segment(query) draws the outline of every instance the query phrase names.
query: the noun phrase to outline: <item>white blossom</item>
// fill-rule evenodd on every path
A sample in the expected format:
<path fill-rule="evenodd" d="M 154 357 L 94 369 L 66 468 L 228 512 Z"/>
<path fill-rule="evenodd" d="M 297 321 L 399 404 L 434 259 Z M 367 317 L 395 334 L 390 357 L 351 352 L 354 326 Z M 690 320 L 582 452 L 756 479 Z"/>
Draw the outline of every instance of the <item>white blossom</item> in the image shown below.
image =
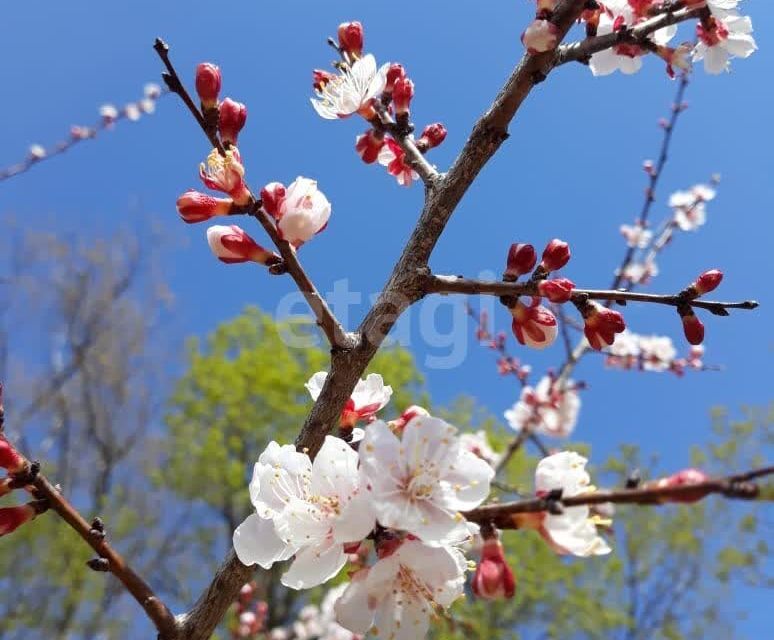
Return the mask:
<path fill-rule="evenodd" d="M 354 62 L 350 68 L 346 69 L 323 84 L 317 99 L 312 99 L 312 105 L 320 116 L 326 119 L 334 119 L 347 117 L 369 106 L 369 102 L 384 91 L 386 80 L 386 73 L 389 63 L 384 64 L 377 70 L 376 62 L 373 55 L 368 54 Z"/>
<path fill-rule="evenodd" d="M 488 495 L 494 472 L 489 464 L 463 447 L 455 427 L 438 418 L 419 416 L 409 421 L 399 438 L 384 421 L 375 421 L 365 429 L 365 436 L 359 447 L 361 479 L 361 486 L 366 487 L 378 520 L 381 525 L 407 531 L 431 544 L 456 536 L 462 539 L 468 535 L 467 523 L 460 512 L 478 507 Z"/>
<path fill-rule="evenodd" d="M 485 430 L 480 430 L 474 433 L 467 432 L 460 434 L 460 441 L 463 447 L 488 463 L 493 467 L 497 465 L 503 455 L 495 451 L 490 444 Z"/>
<path fill-rule="evenodd" d="M 709 30 L 699 26 L 699 41 L 694 49 L 693 56 L 694 61 L 704 60 L 705 72 L 712 74 L 718 74 L 729 70 L 729 61 L 730 57 L 747 58 L 758 48 L 752 35 L 753 28 L 750 17 L 730 14 L 722 18 L 714 18 L 714 28 Z"/>
<path fill-rule="evenodd" d="M 332 207 L 325 195 L 317 187 L 317 181 L 299 176 L 295 181 L 288 186 L 285 196 L 280 205 L 276 216 L 278 229 L 282 238 L 297 247 L 311 239 L 314 235 L 323 230 L 329 221 Z"/>
<path fill-rule="evenodd" d="M 643 248 L 647 247 L 651 240 L 653 235 L 652 231 L 639 224 L 633 225 L 621 225 L 620 230 L 627 243 L 628 246 L 634 248 Z"/>
<path fill-rule="evenodd" d="M 581 402 L 575 384 L 571 381 L 566 381 L 561 389 L 556 388 L 552 379 L 546 376 L 540 380 L 536 387 L 527 386 L 523 388 L 520 399 L 515 403 L 513 407 L 505 412 L 504 416 L 510 427 L 517 432 L 525 428 L 540 434 L 556 437 L 568 437 L 572 432 L 576 424 Z"/>
<path fill-rule="evenodd" d="M 365 380 L 360 379 L 356 385 L 342 413 L 341 422 L 343 426 L 353 426 L 358 420 L 369 420 L 388 403 L 393 393 L 391 385 L 385 385 L 381 375 L 372 373 L 367 376 Z M 327 378 L 327 372 L 321 371 L 314 374 L 305 385 L 312 399 L 316 401 L 320 394 Z"/>
<path fill-rule="evenodd" d="M 539 532 L 557 553 L 580 556 L 603 555 L 612 551 L 607 543 L 597 534 L 596 523 L 603 524 L 599 516 L 592 516 L 588 506 L 563 507 L 561 514 L 557 515 L 545 512 Z M 564 498 L 593 491 L 588 474 L 585 470 L 587 459 L 574 452 L 565 451 L 544 458 L 538 463 L 535 476 L 535 488 L 537 496 L 544 496 L 554 490 L 561 489 Z"/>
<path fill-rule="evenodd" d="M 373 627 L 375 637 L 392 640 L 415 640 L 423 638 L 429 629 L 430 618 L 451 605 L 463 592 L 467 563 L 462 553 L 454 547 L 431 547 L 418 540 L 406 540 L 391 554 L 378 560 L 373 566 L 357 573 L 334 606 L 338 623 L 355 633 L 364 634 Z"/>
<path fill-rule="evenodd" d="M 668 204 L 674 211 L 674 222 L 682 231 L 692 231 L 697 229 L 706 222 L 706 211 L 705 202 L 712 200 L 716 194 L 715 189 L 707 185 L 699 184 L 686 191 L 677 191 L 670 196 Z"/>

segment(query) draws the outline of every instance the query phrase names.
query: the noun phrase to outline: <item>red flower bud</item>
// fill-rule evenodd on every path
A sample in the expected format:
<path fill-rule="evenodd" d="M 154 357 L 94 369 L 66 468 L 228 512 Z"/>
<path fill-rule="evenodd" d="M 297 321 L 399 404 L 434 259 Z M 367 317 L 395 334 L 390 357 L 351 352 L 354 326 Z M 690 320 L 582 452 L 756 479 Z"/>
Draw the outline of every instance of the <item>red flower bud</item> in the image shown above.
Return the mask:
<path fill-rule="evenodd" d="M 25 460 L 7 440 L 5 437 L 0 435 L 0 467 L 7 470 L 10 474 L 17 473 L 25 468 Z"/>
<path fill-rule="evenodd" d="M 547 272 L 557 271 L 567 264 L 571 256 L 570 249 L 568 243 L 558 239 L 553 239 L 547 245 L 542 255 L 541 265 Z"/>
<path fill-rule="evenodd" d="M 218 127 L 224 144 L 229 144 L 236 145 L 239 132 L 241 131 L 245 124 L 247 116 L 247 109 L 245 105 L 235 101 L 230 98 L 226 98 L 221 104 L 219 108 L 219 118 Z"/>
<path fill-rule="evenodd" d="M 364 162 L 369 164 L 375 162 L 378 158 L 380 152 L 385 143 L 384 135 L 372 129 L 356 138 L 356 151 Z"/>
<path fill-rule="evenodd" d="M 531 304 L 527 306 L 518 301 L 510 310 L 513 317 L 512 328 L 514 335 L 520 344 L 537 349 L 543 349 L 551 345 L 557 337 L 558 329 L 556 318 L 551 311 L 539 304 L 539 298 L 534 298 Z"/>
<path fill-rule="evenodd" d="M 503 275 L 503 279 L 507 281 L 516 281 L 519 276 L 526 274 L 532 271 L 536 263 L 537 257 L 534 247 L 530 244 L 519 243 L 515 243 L 511 245 L 508 253 L 506 269 Z"/>
<path fill-rule="evenodd" d="M 604 347 L 613 345 L 615 339 L 615 334 L 623 332 L 626 327 L 624 319 L 621 313 L 601 306 L 593 302 L 588 304 L 584 313 L 584 333 L 592 348 L 596 350 L 600 350 Z"/>
<path fill-rule="evenodd" d="M 419 146 L 424 146 L 428 149 L 434 148 L 440 145 L 445 140 L 447 133 L 446 127 L 441 123 L 434 123 L 426 126 L 417 142 Z"/>
<path fill-rule="evenodd" d="M 196 90 L 204 109 L 209 109 L 216 106 L 221 87 L 221 75 L 219 67 L 211 63 L 202 63 L 197 66 L 195 80 Z"/>
<path fill-rule="evenodd" d="M 396 81 L 405 77 L 405 69 L 400 63 L 392 63 L 388 68 L 386 75 L 386 82 L 384 92 L 388 94 L 392 94 Z"/>
<path fill-rule="evenodd" d="M 394 87 L 392 97 L 395 110 L 397 115 L 408 114 L 410 107 L 410 103 L 414 95 L 414 83 L 408 78 L 404 76 L 396 81 Z"/>
<path fill-rule="evenodd" d="M 719 270 L 713 269 L 702 273 L 693 284 L 693 285 L 699 296 L 710 292 L 717 288 L 723 279 L 723 273 Z"/>
<path fill-rule="evenodd" d="M 472 580 L 472 587 L 474 594 L 478 597 L 488 599 L 500 599 L 513 597 L 515 593 L 515 580 L 514 575 L 506 560 L 502 545 L 497 537 L 485 539 L 481 553 L 481 557 Z"/>
<path fill-rule="evenodd" d="M 360 57 L 363 50 L 364 40 L 364 36 L 362 24 L 356 20 L 352 22 L 339 24 L 338 31 L 338 37 L 340 49 L 354 57 Z"/>
<path fill-rule="evenodd" d="M 695 314 L 694 314 L 692 310 L 682 316 L 682 321 L 684 333 L 687 340 L 691 345 L 700 345 L 704 339 L 704 325 Z"/>
<path fill-rule="evenodd" d="M 694 468 L 689 468 L 678 472 L 666 478 L 662 478 L 656 482 L 656 486 L 660 488 L 667 488 L 687 486 L 704 483 L 709 480 L 709 476 L 703 472 Z M 709 489 L 703 488 L 697 490 L 663 498 L 664 502 L 686 503 L 685 504 L 697 502 L 710 493 Z"/>
<path fill-rule="evenodd" d="M 11 533 L 25 523 L 31 520 L 37 515 L 37 511 L 32 503 L 18 506 L 3 508 L 0 509 L 0 537 Z"/>
<path fill-rule="evenodd" d="M 556 278 L 558 279 L 540 281 L 538 285 L 538 291 L 540 295 L 546 297 L 550 301 L 554 303 L 563 303 L 570 300 L 575 286 L 573 282 L 565 278 Z"/>
<path fill-rule="evenodd" d="M 280 207 L 286 195 L 286 188 L 282 183 L 276 182 L 271 182 L 262 189 L 260 194 L 263 207 L 269 214 L 276 218 L 279 214 Z"/>
<path fill-rule="evenodd" d="M 195 223 L 205 221 L 215 216 L 227 215 L 231 209 L 233 202 L 230 198 L 218 198 L 193 190 L 188 190 L 181 195 L 177 200 L 177 209 L 183 221 L 187 223 Z"/>
<path fill-rule="evenodd" d="M 335 76 L 334 74 L 324 70 L 316 69 L 313 72 L 313 89 L 317 92 L 321 92 L 327 83 L 331 81 Z"/>

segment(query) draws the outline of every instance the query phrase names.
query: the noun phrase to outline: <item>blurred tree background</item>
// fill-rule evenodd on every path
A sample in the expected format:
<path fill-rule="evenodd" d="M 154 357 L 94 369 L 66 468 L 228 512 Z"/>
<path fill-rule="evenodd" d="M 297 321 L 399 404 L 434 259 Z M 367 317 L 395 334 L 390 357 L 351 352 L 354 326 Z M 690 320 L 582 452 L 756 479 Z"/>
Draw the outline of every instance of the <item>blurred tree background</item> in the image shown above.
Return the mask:
<path fill-rule="evenodd" d="M 178 360 L 182 346 L 166 334 L 171 299 L 144 241 L 131 232 L 87 242 L 14 230 L 6 236 L 0 306 L 0 373 L 7 382 L 7 419 L 22 448 L 39 456 L 46 470 L 87 516 L 102 516 L 112 541 L 167 600 L 182 607 L 193 600 L 229 547 L 233 529 L 250 511 L 247 483 L 254 462 L 269 440 L 292 441 L 312 403 L 303 384 L 327 363 L 327 354 L 319 348 L 293 348 L 285 338 L 315 329 L 297 321 L 278 322 L 254 307 L 215 328 L 207 337 L 188 340 L 181 375 Z M 556 556 L 534 532 L 506 532 L 504 542 L 518 581 L 516 598 L 506 602 L 467 601 L 454 606 L 450 617 L 436 625 L 435 638 L 613 638 L 621 640 L 735 638 L 734 619 L 744 613 L 744 603 L 733 601 L 734 586 L 742 582 L 770 588 L 764 569 L 768 528 L 753 505 L 731 504 L 712 498 L 697 505 L 618 509 L 610 533 L 615 553 L 605 557 L 573 560 Z M 113 639 L 151 637 L 152 630 L 112 577 L 88 570 L 89 549 L 58 518 L 46 516 L 12 536 L 0 539 L 0 637 L 5 638 Z M 396 390 L 384 416 L 393 417 L 410 404 L 422 404 L 464 430 L 485 429 L 494 444 L 502 448 L 510 435 L 505 426 L 467 397 L 447 407 L 433 406 L 410 352 L 398 347 L 382 351 L 370 365 Z M 761 464 L 761 451 L 772 444 L 773 411 L 747 409 L 740 418 L 717 409 L 711 415 L 712 442 L 692 452 L 694 464 L 712 473 L 723 474 Z M 259 595 L 269 603 L 269 626 L 287 624 L 307 601 L 318 601 L 322 590 L 298 593 L 278 588 L 282 567 L 257 575 Z M 632 444 L 592 471 L 598 486 L 620 487 L 635 468 L 647 479 L 663 471 L 657 458 L 644 458 Z M 536 457 L 521 450 L 511 462 L 501 488 L 494 491 L 504 499 L 530 492 Z M 227 620 L 220 637 L 229 637 Z M 589 451 L 582 442 L 572 448 Z"/>

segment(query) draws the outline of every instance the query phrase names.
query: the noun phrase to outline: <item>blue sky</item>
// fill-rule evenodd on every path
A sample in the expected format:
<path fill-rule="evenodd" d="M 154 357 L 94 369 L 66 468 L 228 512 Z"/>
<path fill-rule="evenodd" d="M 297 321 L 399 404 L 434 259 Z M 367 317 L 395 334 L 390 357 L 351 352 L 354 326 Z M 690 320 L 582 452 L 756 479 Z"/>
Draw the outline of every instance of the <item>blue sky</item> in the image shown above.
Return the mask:
<path fill-rule="evenodd" d="M 357 18 L 365 23 L 367 48 L 381 60 L 402 61 L 417 85 L 413 114 L 418 126 L 440 119 L 450 129 L 447 141 L 429 157 L 441 170 L 447 167 L 523 50 L 518 37 L 529 18 L 530 2 L 490 2 L 485 7 L 433 0 L 400 8 L 388 3 L 234 2 L 225 10 L 212 3 L 135 1 L 105 5 L 77 0 L 63 4 L 32 0 L 7 6 L 0 31 L 2 101 L 0 108 L 0 165 L 18 161 L 31 143 L 60 140 L 71 124 L 91 124 L 101 103 L 121 104 L 139 97 L 145 82 L 157 79 L 160 67 L 151 46 L 157 34 L 169 41 L 177 67 L 190 78 L 197 62 L 210 59 L 223 67 L 225 94 L 247 103 L 250 115 L 240 146 L 253 185 L 313 176 L 334 205 L 329 229 L 301 250 L 302 261 L 323 293 L 345 278 L 350 291 L 362 293 L 364 303 L 351 310 L 350 328 L 364 315 L 368 298 L 380 289 L 415 222 L 422 199 L 421 188 L 401 189 L 381 168 L 363 165 L 353 151 L 354 137 L 365 129 L 358 121 L 320 121 L 309 104 L 311 68 L 327 66 L 332 54 L 323 42 L 341 20 Z M 762 308 L 725 319 L 707 316 L 707 361 L 724 365 L 724 372 L 670 376 L 602 371 L 597 360 L 584 363 L 577 376 L 590 382 L 578 432 L 600 458 L 619 443 L 637 441 L 674 468 L 686 463 L 690 444 L 707 441 L 709 406 L 763 405 L 772 400 L 772 316 L 769 241 L 774 233 L 774 181 L 771 174 L 772 108 L 770 41 L 774 41 L 774 8 L 767 2 L 746 1 L 761 50 L 748 60 L 735 62 L 733 73 L 710 78 L 699 69 L 688 91 L 689 109 L 682 119 L 653 215 L 656 221 L 666 213 L 664 202 L 670 192 L 722 173 L 719 197 L 709 205 L 709 224 L 697 234 L 683 234 L 662 259 L 653 290 L 672 293 L 708 267 L 722 268 L 727 275 L 717 296 L 726 299 L 758 298 Z M 509 140 L 462 201 L 430 263 L 435 272 L 471 275 L 500 271 L 509 243 L 522 240 L 540 246 L 555 235 L 572 243 L 573 259 L 565 274 L 583 287 L 606 287 L 624 248 L 617 226 L 633 220 L 640 208 L 645 180 L 640 163 L 656 154 L 660 137 L 657 119 L 666 113 L 675 89 L 659 61 L 649 58 L 638 76 L 595 78 L 582 66 L 564 67 L 534 91 L 513 124 Z M 100 233 L 125 225 L 158 224 L 171 245 L 164 265 L 176 299 L 174 326 L 181 335 L 206 332 L 250 303 L 272 310 L 293 285 L 288 278 L 271 278 L 250 267 L 220 265 L 211 256 L 201 227 L 180 224 L 173 203 L 184 189 L 197 186 L 197 165 L 209 152 L 205 141 L 177 99 L 165 98 L 154 116 L 127 124 L 0 185 L 0 214 L 10 214 L 32 226 Z M 456 340 L 467 340 L 467 357 L 455 368 L 429 370 L 427 357 L 448 354 L 448 348 L 424 344 L 418 330 L 420 309 L 412 311 L 410 345 L 427 376 L 432 397 L 441 403 L 464 391 L 499 414 L 517 398 L 512 381 L 495 376 L 491 354 L 473 344 L 470 330 L 458 331 Z M 628 307 L 625 315 L 633 331 L 670 334 L 681 344 L 678 319 L 671 310 Z M 541 354 L 518 352 L 540 372 L 560 361 L 563 349 L 558 345 Z M 439 331 L 446 331 L 452 311 L 450 304 L 438 313 Z M 753 612 L 747 627 L 753 636 L 763 614 Z M 498 310 L 495 321 L 505 329 L 508 317 Z"/>

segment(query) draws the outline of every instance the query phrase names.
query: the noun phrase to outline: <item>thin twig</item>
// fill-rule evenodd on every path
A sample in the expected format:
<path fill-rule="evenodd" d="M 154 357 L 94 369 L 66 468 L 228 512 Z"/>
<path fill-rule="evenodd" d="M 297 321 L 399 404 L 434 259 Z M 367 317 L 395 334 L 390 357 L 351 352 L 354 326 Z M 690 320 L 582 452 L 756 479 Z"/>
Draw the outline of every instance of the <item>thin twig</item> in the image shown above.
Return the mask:
<path fill-rule="evenodd" d="M 255 196 L 255 192 L 250 189 L 251 201 L 246 210 L 257 219 L 279 251 L 283 259 L 284 269 L 292 277 L 314 314 L 318 325 L 323 331 L 333 349 L 350 349 L 354 344 L 354 338 L 345 331 L 323 297 L 301 265 L 293 246 L 281 238 L 275 225 L 268 213 L 262 208 L 260 199 Z M 221 155 L 225 155 L 226 151 L 215 132 L 208 126 L 200 110 L 196 105 L 180 79 L 169 56 L 169 47 L 161 38 L 157 38 L 154 45 L 155 50 L 164 64 L 167 70 L 162 76 L 170 90 L 178 95 L 188 108 L 212 145 Z"/>
<path fill-rule="evenodd" d="M 656 505 L 671 501 L 678 501 L 682 498 L 700 499 L 711 494 L 718 494 L 730 499 L 756 499 L 759 494 L 759 488 L 752 480 L 774 474 L 774 467 L 771 466 L 721 478 L 710 479 L 704 482 L 671 486 L 659 486 L 657 482 L 634 489 L 625 489 L 606 491 L 598 491 L 561 498 L 537 498 L 498 504 L 485 505 L 464 514 L 467 520 L 479 523 L 491 523 L 499 528 L 508 529 L 518 528 L 518 519 L 513 519 L 515 514 L 547 511 L 552 508 L 551 503 L 560 507 L 568 507 L 607 503 L 616 503 L 646 505 Z"/>

